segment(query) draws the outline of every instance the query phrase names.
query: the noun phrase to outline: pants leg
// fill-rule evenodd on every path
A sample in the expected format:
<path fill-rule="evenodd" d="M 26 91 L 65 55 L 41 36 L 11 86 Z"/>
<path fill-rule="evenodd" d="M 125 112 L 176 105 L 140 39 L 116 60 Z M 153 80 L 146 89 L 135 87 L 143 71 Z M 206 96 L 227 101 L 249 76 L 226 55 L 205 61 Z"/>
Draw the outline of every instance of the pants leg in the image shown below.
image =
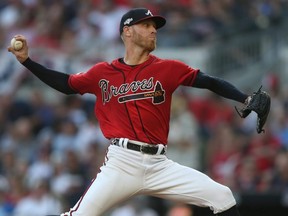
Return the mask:
<path fill-rule="evenodd" d="M 146 189 L 145 193 L 151 195 L 170 200 L 185 203 L 202 207 L 209 207 L 216 214 L 224 211 L 229 209 L 236 204 L 236 202 L 230 189 L 227 187 L 216 182 L 206 175 L 196 170 L 189 167 L 184 166 L 167 159 L 160 163 L 156 163 L 149 170 L 146 175 Z"/>
<path fill-rule="evenodd" d="M 99 216 L 112 207 L 119 203 L 124 201 L 137 193 L 142 187 L 142 178 L 138 175 L 142 175 L 143 171 L 141 171 L 135 163 L 137 158 L 133 158 L 133 156 L 125 154 L 124 150 L 116 146 L 110 146 L 108 151 L 106 165 L 101 166 L 101 171 L 86 192 L 80 199 L 72 209 L 68 212 L 61 214 L 61 216 Z"/>

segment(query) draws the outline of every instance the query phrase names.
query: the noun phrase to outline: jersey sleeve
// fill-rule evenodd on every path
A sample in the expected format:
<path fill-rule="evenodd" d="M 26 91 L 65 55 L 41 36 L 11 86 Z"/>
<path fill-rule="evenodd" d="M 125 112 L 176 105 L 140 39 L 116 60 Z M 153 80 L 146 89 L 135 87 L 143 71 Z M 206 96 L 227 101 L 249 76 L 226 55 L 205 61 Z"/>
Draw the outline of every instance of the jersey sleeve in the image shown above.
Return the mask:
<path fill-rule="evenodd" d="M 83 94 L 88 93 L 95 94 L 95 89 L 96 91 L 95 84 L 96 82 L 97 84 L 97 66 L 94 66 L 91 68 L 86 72 L 82 72 L 75 74 L 70 75 L 69 79 L 68 81 L 71 88 L 77 92 L 83 95 Z"/>
<path fill-rule="evenodd" d="M 175 71 L 174 76 L 177 76 L 178 81 L 178 85 L 188 86 L 192 86 L 198 73 L 201 70 L 193 68 L 186 64 L 182 62 L 177 60 L 173 60 L 173 71 Z"/>

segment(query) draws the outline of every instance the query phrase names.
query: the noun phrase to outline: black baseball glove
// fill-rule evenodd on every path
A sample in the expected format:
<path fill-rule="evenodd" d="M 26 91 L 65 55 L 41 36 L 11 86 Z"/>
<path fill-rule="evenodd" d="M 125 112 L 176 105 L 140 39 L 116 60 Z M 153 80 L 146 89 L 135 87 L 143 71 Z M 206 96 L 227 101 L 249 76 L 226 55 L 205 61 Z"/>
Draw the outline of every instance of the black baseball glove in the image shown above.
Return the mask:
<path fill-rule="evenodd" d="M 265 132 L 263 128 L 264 125 L 267 119 L 268 115 L 270 111 L 271 99 L 268 93 L 264 91 L 261 90 L 262 86 L 258 89 L 258 91 L 253 93 L 252 95 L 248 97 L 245 103 L 245 105 L 242 109 L 238 109 L 236 106 L 235 108 L 237 112 L 241 118 L 245 118 L 246 117 L 253 111 L 257 113 L 257 124 L 256 128 L 258 133 Z"/>

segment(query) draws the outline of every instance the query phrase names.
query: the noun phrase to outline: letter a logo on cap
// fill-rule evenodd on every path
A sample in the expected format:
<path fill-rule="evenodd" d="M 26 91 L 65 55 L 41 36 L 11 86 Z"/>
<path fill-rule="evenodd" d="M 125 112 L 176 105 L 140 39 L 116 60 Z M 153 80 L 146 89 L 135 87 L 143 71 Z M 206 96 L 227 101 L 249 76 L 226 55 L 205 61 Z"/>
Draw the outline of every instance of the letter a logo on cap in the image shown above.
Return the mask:
<path fill-rule="evenodd" d="M 147 12 L 148 13 L 144 13 L 147 15 L 148 17 L 148 15 L 153 16 L 153 15 L 149 9 Z"/>

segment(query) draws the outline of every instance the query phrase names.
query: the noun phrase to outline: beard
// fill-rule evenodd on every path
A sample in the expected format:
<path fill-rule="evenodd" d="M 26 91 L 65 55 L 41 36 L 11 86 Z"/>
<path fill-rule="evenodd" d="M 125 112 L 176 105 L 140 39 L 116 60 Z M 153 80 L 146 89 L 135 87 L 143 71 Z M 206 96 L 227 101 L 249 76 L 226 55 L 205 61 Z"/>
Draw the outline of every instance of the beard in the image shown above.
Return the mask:
<path fill-rule="evenodd" d="M 143 35 L 137 34 L 136 34 L 135 37 L 134 43 L 138 46 L 149 52 L 151 52 L 155 50 L 156 46 L 156 41 L 157 43 L 156 36 L 154 37 L 156 38 L 146 37 L 141 36 Z"/>

